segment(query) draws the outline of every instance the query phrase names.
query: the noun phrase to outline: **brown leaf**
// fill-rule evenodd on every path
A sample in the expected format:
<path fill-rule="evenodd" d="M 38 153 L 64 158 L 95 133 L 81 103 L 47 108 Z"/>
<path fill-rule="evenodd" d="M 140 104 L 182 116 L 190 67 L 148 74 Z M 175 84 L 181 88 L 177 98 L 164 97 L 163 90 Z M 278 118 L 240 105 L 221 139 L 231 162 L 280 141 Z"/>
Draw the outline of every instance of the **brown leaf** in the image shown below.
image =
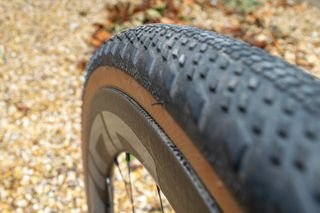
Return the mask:
<path fill-rule="evenodd" d="M 97 47 L 102 46 L 100 45 L 104 42 L 102 41 L 101 41 L 92 37 L 89 41 L 90 45 L 91 45 L 97 48 Z"/>
<path fill-rule="evenodd" d="M 103 29 L 104 27 L 104 25 L 100 23 L 94 23 L 93 25 L 96 29 L 97 30 Z"/>
<path fill-rule="evenodd" d="M 92 37 L 98 40 L 103 42 L 112 37 L 112 34 L 103 29 L 99 30 L 97 30 L 93 35 Z"/>

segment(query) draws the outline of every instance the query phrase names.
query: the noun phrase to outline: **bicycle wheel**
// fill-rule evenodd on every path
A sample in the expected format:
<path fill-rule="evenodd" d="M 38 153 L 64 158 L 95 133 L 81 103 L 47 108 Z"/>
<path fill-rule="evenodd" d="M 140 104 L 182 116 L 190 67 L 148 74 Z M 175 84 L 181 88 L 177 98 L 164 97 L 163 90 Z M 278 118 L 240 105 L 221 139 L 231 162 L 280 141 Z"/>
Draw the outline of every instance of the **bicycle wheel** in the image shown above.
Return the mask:
<path fill-rule="evenodd" d="M 320 212 L 320 206 L 320 134 L 320 83 L 318 79 L 283 61 L 245 43 L 224 36 L 190 27 L 156 24 L 142 26 L 122 32 L 109 40 L 92 57 L 88 66 L 85 86 L 82 118 L 83 156 L 89 211 L 94 212 L 113 212 L 112 184 L 105 180 L 112 175 L 115 159 L 120 152 L 131 153 L 145 166 L 176 212 Z"/>

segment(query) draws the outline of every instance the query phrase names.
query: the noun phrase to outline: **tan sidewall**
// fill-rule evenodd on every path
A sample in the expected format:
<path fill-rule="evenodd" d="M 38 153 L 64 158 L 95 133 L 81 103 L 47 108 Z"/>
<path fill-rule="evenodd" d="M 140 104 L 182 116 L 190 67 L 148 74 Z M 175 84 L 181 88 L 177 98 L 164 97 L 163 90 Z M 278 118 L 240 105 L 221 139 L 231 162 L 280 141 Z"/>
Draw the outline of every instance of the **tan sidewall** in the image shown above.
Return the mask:
<path fill-rule="evenodd" d="M 240 207 L 234 198 L 224 185 L 224 184 L 206 160 L 192 142 L 183 130 L 175 121 L 162 105 L 154 104 L 157 102 L 151 94 L 131 77 L 122 71 L 111 67 L 100 67 L 91 74 L 86 86 L 84 96 L 82 118 L 82 130 L 87 130 L 87 122 L 89 109 L 89 105 L 93 96 L 98 89 L 105 87 L 113 87 L 125 93 L 137 102 L 147 112 L 148 112 L 183 154 L 200 178 L 223 211 L 233 213 L 242 212 Z M 86 141 L 87 135 L 87 131 L 82 131 L 82 137 L 83 145 Z"/>

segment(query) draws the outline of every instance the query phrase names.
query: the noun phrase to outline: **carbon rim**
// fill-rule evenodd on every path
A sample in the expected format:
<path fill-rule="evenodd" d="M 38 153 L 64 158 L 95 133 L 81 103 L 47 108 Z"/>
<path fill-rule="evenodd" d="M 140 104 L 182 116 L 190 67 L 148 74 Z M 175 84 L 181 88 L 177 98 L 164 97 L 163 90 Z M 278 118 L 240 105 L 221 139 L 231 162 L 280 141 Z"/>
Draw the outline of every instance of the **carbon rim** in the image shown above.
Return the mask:
<path fill-rule="evenodd" d="M 95 95 L 91 104 L 89 124 L 90 130 L 89 144 L 88 167 L 89 174 L 87 187 L 88 191 L 89 207 L 91 211 L 104 209 L 108 212 L 112 212 L 112 198 L 110 195 L 110 189 L 106 184 L 105 178 L 110 176 L 111 167 L 113 160 L 118 153 L 125 151 L 134 154 L 144 165 L 158 184 L 163 190 L 173 208 L 177 211 L 191 212 L 195 210 L 204 210 L 201 212 L 217 212 L 218 208 L 183 156 L 147 113 L 135 102 L 126 95 L 118 90 L 110 88 L 105 88 L 99 90 Z M 133 132 L 124 131 L 118 132 L 119 128 L 119 119 L 116 121 L 115 117 L 123 119 L 123 123 L 131 128 Z M 144 146 L 132 146 L 132 132 L 137 133 Z M 160 146 L 160 154 L 155 154 L 155 150 L 159 151 Z M 148 151 L 140 151 L 144 147 Z M 174 187 L 179 186 L 178 190 L 174 190 Z M 130 143 L 125 139 L 130 137 Z M 150 156 L 156 163 L 153 164 Z M 134 124 L 138 120 L 139 125 Z M 108 118 L 106 122 L 105 114 Z M 112 124 L 107 122 L 116 122 Z M 104 133 L 100 132 L 104 129 Z M 152 147 L 156 145 L 159 147 Z"/>

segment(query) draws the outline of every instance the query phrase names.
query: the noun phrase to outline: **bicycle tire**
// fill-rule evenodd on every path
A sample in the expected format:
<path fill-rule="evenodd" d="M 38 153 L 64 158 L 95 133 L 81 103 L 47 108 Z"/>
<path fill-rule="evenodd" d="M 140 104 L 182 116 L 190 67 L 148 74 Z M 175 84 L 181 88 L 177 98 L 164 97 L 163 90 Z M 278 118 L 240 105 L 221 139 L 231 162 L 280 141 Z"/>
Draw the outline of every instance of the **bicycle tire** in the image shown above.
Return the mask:
<path fill-rule="evenodd" d="M 129 102 L 144 112 L 144 120 L 153 123 L 160 128 L 156 132 L 167 136 L 162 142 L 168 140 L 177 147 L 178 152 L 195 175 L 192 180 L 199 179 L 200 183 L 195 183 L 195 196 L 201 197 L 201 192 L 208 193 L 210 198 L 187 198 L 183 204 L 194 203 L 189 199 L 205 200 L 195 208 L 183 209 L 183 205 L 177 204 L 178 212 L 198 212 L 196 208 L 203 208 L 203 212 L 235 212 L 239 211 L 258 212 L 320 212 L 320 154 L 320 81 L 300 69 L 245 43 L 225 36 L 191 27 L 159 24 L 151 24 L 124 31 L 114 36 L 95 52 L 88 65 L 84 92 L 83 121 L 83 155 L 88 199 L 91 206 L 90 193 L 88 157 L 89 132 L 93 122 L 93 117 L 99 113 L 105 105 L 111 105 L 116 98 L 108 100 L 105 95 L 97 95 L 108 88 Z M 132 114 L 125 113 L 124 119 L 128 119 Z M 191 174 L 181 172 L 181 176 Z"/>

